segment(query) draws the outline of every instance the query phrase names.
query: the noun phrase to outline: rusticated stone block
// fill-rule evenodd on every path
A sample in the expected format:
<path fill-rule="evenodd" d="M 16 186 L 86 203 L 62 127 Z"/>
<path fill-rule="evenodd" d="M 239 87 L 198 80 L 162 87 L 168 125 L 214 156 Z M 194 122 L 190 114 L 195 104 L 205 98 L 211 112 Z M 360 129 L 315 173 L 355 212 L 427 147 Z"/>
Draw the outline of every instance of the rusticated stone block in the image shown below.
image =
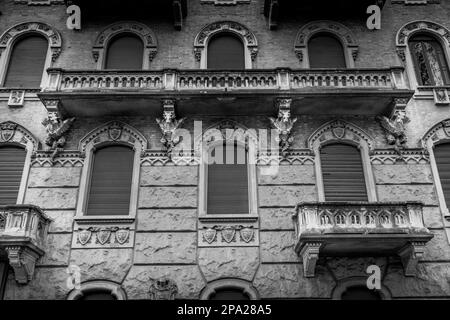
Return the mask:
<path fill-rule="evenodd" d="M 133 249 L 109 249 L 72 249 L 71 253 L 70 264 L 78 266 L 81 270 L 81 281 L 84 281 L 96 279 L 106 279 L 120 283 L 122 282 L 132 264 Z"/>
<path fill-rule="evenodd" d="M 420 201 L 427 205 L 438 205 L 436 194 L 433 185 L 377 185 L 378 195 L 378 201 Z"/>
<path fill-rule="evenodd" d="M 301 264 L 262 264 L 259 269 L 253 282 L 253 284 L 260 294 L 261 298 L 285 298 L 283 297 L 298 298 L 302 297 L 305 298 L 326 298 L 330 297 L 334 284 L 333 278 L 323 266 L 316 265 L 316 278 L 304 278 Z"/>
<path fill-rule="evenodd" d="M 192 232 L 193 233 L 136 233 L 135 256 L 135 262 L 138 263 L 152 264 L 161 263 L 171 264 L 184 263 L 196 263 L 196 233 Z"/>
<path fill-rule="evenodd" d="M 154 185 L 158 186 L 171 185 L 198 185 L 198 166 L 181 166 L 151 167 L 145 166 L 141 168 L 141 186 Z"/>
<path fill-rule="evenodd" d="M 290 206 L 295 207 L 299 202 L 308 201 L 317 201 L 317 195 L 316 186 L 259 186 L 259 202 L 260 206 Z"/>
<path fill-rule="evenodd" d="M 388 260 L 384 257 L 361 257 L 355 258 L 345 257 L 337 258 L 327 259 L 327 264 L 330 270 L 338 280 L 345 279 L 351 277 L 367 277 L 368 275 L 366 272 L 368 266 L 375 265 L 379 266 L 382 271 L 385 267 Z"/>
<path fill-rule="evenodd" d="M 295 213 L 294 208 L 290 209 L 291 208 L 260 208 L 259 211 L 261 227 L 261 230 L 274 230 L 278 229 L 289 230 L 294 230 L 294 223 L 292 219 L 292 214 Z"/>
<path fill-rule="evenodd" d="M 148 207 L 152 208 L 157 207 L 167 208 L 174 207 L 190 207 L 194 208 L 197 207 L 197 188 L 195 187 L 140 187 L 139 207 L 149 208 Z"/>
<path fill-rule="evenodd" d="M 62 265 L 67 265 L 69 260 L 70 251 L 72 236 L 71 234 L 49 234 L 47 237 L 45 252 L 44 256 L 38 261 L 39 265 L 51 266 Z"/>
<path fill-rule="evenodd" d="M 78 187 L 79 185 L 81 173 L 81 167 L 51 167 L 37 168 L 31 167 L 30 172 L 28 186 L 31 187 L 68 187 L 66 186 Z"/>
<path fill-rule="evenodd" d="M 313 165 L 279 165 L 275 175 L 265 175 L 261 174 L 261 170 L 265 167 L 259 166 L 258 169 L 258 183 L 261 185 L 273 184 L 277 185 L 310 184 L 316 184 L 314 169 L 315 170 Z"/>
<path fill-rule="evenodd" d="M 228 277 L 231 278 L 237 278 L 251 281 L 254 276 L 259 265 L 259 248 L 255 247 L 222 247 L 218 248 L 198 248 L 198 262 L 201 270 L 208 282 L 209 281 Z"/>
<path fill-rule="evenodd" d="M 77 188 L 31 188 L 27 190 L 25 198 L 25 203 L 35 205 L 40 207 L 43 209 L 75 209 L 77 200 Z"/>
<path fill-rule="evenodd" d="M 295 252 L 294 248 L 295 244 L 295 236 L 294 232 L 284 231 L 279 232 L 260 232 L 261 262 L 299 262 L 300 259 Z"/>
<path fill-rule="evenodd" d="M 183 266 L 173 265 L 175 266 L 133 266 L 127 276 L 122 286 L 127 293 L 127 299 L 149 299 L 150 279 L 157 279 L 163 277 L 169 278 L 177 283 L 178 291 L 176 298 L 181 299 L 198 299 L 200 292 L 205 285 L 204 281 L 198 266 L 191 265 Z"/>
<path fill-rule="evenodd" d="M 425 251 L 423 256 L 423 260 L 431 261 L 434 260 L 440 260 L 438 261 L 446 260 L 450 261 L 450 246 L 445 230 L 430 230 L 434 237 L 427 243 L 425 247 Z"/>
<path fill-rule="evenodd" d="M 143 231 L 159 231 L 182 230 L 187 230 L 196 231 L 197 215 L 197 211 L 194 209 L 151 209 L 147 210 L 143 209 L 138 211 L 138 222 L 137 229 Z"/>
<path fill-rule="evenodd" d="M 442 228 L 443 226 L 443 217 L 441 212 L 440 207 L 436 206 L 434 207 L 424 207 L 423 210 L 423 215 L 425 227 L 430 228 Z"/>
<path fill-rule="evenodd" d="M 380 184 L 393 183 L 401 184 L 406 183 L 433 183 L 433 178 L 431 168 L 428 164 L 403 164 L 401 165 L 373 165 L 373 170 L 375 177 L 376 183 Z"/>
<path fill-rule="evenodd" d="M 66 211 L 58 211 L 49 210 L 45 211 L 45 213 L 48 217 L 52 219 L 52 222 L 50 223 L 49 230 L 50 233 L 55 232 L 72 232 L 73 224 L 73 219 L 75 215 L 75 211 L 70 210 Z"/>

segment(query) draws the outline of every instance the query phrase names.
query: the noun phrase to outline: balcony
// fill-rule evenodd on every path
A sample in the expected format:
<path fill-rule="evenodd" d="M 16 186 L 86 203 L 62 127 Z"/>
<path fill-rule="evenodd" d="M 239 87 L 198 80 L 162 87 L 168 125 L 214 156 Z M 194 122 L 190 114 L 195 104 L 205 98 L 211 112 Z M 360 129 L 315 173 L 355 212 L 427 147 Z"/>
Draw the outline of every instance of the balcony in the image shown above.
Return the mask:
<path fill-rule="evenodd" d="M 303 260 L 304 273 L 305 277 L 314 277 L 316 263 L 319 257 L 358 256 L 386 256 L 397 255 L 401 258 L 406 276 L 414 276 L 416 272 L 416 266 L 424 251 L 424 246 L 433 236 L 425 227 L 423 221 L 422 204 L 413 202 L 395 203 L 353 203 L 337 202 L 335 203 L 302 203 L 297 206 L 294 217 L 297 240 L 295 250 Z"/>
<path fill-rule="evenodd" d="M 51 221 L 38 207 L 27 205 L 14 205 L 12 206 L 0 206 L 0 248 L 6 252 L 9 259 L 9 263 L 14 270 L 16 281 L 21 284 L 25 284 L 32 279 L 36 262 L 38 258 L 44 255 L 44 251 L 48 228 Z"/>
<path fill-rule="evenodd" d="M 277 112 L 274 101 L 278 98 L 292 97 L 292 114 L 373 115 L 390 114 L 395 106 L 396 99 L 409 99 L 413 93 L 406 85 L 402 68 L 389 68 L 387 69 L 336 69 L 296 70 L 284 69 L 225 71 L 203 70 L 173 70 L 151 71 L 92 70 L 86 71 L 55 69 L 49 69 L 49 85 L 38 95 L 45 105 L 47 101 L 58 102 L 60 111 L 70 116 L 143 115 L 159 115 L 161 110 L 161 99 L 176 99 L 178 115 L 185 116 L 194 114 L 235 115 L 272 115 Z"/>

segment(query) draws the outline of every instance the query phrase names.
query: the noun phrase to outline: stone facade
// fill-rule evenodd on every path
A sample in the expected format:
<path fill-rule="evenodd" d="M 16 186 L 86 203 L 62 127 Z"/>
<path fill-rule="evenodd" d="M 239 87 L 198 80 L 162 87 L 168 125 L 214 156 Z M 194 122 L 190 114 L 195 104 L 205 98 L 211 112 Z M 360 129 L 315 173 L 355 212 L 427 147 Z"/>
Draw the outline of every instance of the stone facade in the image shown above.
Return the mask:
<path fill-rule="evenodd" d="M 201 172 L 198 156 L 192 147 L 194 158 L 177 162 L 167 157 L 156 118 L 162 118 L 162 107 L 147 114 L 140 112 L 120 116 L 79 114 L 66 136 L 65 148 L 52 162 L 45 146 L 46 129 L 41 123 L 51 110 L 45 96 L 27 90 L 22 107 L 8 106 L 10 88 L 0 88 L 0 123 L 11 121 L 28 131 L 38 142 L 30 160 L 22 204 L 38 206 L 50 219 L 44 255 L 37 260 L 33 278 L 25 285 L 18 284 L 13 268 L 9 268 L 4 299 L 67 299 L 73 290 L 67 283 L 69 266 L 79 266 L 82 284 L 97 280 L 112 282 L 124 291 L 127 299 L 150 299 L 153 280 L 168 278 L 177 285 L 176 299 L 199 299 L 206 288 L 220 279 L 247 281 L 260 298 L 307 298 L 330 299 L 336 297 L 332 294 L 349 279 L 365 279 L 367 266 L 375 264 L 381 267 L 383 288 L 391 298 L 450 298 L 450 219 L 445 215 L 436 184 L 437 178 L 426 146 L 422 140 L 429 130 L 450 117 L 449 106 L 437 106 L 431 91 L 425 94 L 410 81 L 406 81 L 406 88 L 416 91 L 404 110 L 409 121 L 405 126 L 406 142 L 400 156 L 387 142 L 385 133 L 374 115 L 345 113 L 333 114 L 303 114 L 299 107 L 293 116 L 298 118 L 292 129 L 292 143 L 276 174 L 267 176 L 261 173 L 269 165 L 260 154 L 256 168 L 257 219 L 236 223 L 251 227 L 256 236 L 246 244 L 236 241 L 225 245 L 199 246 L 201 234 L 199 215 Z M 415 276 L 405 276 L 401 257 L 392 254 L 334 257 L 319 255 L 313 278 L 305 275 L 305 262 L 296 250 L 298 232 L 293 216 L 299 203 L 321 201 L 316 159 L 311 138 L 324 124 L 338 119 L 348 124 L 347 134 L 362 132 L 368 137 L 367 163 L 373 176 L 373 194 L 376 202 L 418 201 L 423 203 L 424 226 L 433 237 L 424 247 Z M 300 16 L 278 21 L 277 29 L 269 30 L 263 0 L 236 1 L 233 5 L 219 6 L 212 1 L 192 0 L 187 3 L 187 15 L 180 30 L 175 30 L 171 19 L 138 20 L 150 29 L 157 39 L 157 52 L 149 64 L 149 70 L 175 69 L 182 70 L 199 69 L 201 65 L 194 53 L 194 39 L 206 25 L 219 21 L 234 21 L 250 29 L 257 41 L 257 54 L 252 61 L 252 69 L 303 68 L 294 49 L 297 33 L 311 18 Z M 88 157 L 80 142 L 92 131 L 111 121 L 119 121 L 129 126 L 145 139 L 146 147 L 139 155 L 139 180 L 136 186 L 137 194 L 136 213 L 127 221 L 84 221 L 80 211 L 80 194 L 86 191 L 82 177 Z M 450 30 L 448 15 L 450 4 L 444 1 L 415 6 L 405 6 L 404 2 L 387 0 L 382 11 L 382 30 L 369 31 L 365 26 L 364 14 L 353 19 L 336 20 L 350 30 L 359 48 L 353 67 L 379 69 L 397 67 L 404 68 L 402 74 L 408 80 L 408 65 L 397 55 L 396 34 L 408 22 L 428 20 Z M 0 2 L 0 32 L 5 32 L 17 24 L 27 22 L 44 22 L 59 32 L 62 40 L 61 51 L 50 67 L 79 70 L 98 70 L 92 51 L 97 37 L 109 25 L 123 19 L 107 18 L 103 20 L 83 22 L 81 31 L 68 30 L 66 26 L 66 4 L 57 1 L 37 7 L 28 5 L 25 1 L 8 0 Z M 225 118 L 245 127 L 271 129 L 267 116 L 276 116 L 277 109 L 271 105 L 272 109 L 267 115 L 248 112 L 242 115 L 188 114 L 181 127 L 194 132 L 194 121 L 203 121 L 203 129 L 214 125 Z M 124 245 L 109 239 L 104 243 L 83 245 L 79 243 L 81 229 L 115 227 L 130 231 Z M 53 90 L 49 76 L 42 88 L 43 92 Z M 277 95 L 289 96 L 290 90 Z M 358 140 L 366 139 L 361 133 Z"/>

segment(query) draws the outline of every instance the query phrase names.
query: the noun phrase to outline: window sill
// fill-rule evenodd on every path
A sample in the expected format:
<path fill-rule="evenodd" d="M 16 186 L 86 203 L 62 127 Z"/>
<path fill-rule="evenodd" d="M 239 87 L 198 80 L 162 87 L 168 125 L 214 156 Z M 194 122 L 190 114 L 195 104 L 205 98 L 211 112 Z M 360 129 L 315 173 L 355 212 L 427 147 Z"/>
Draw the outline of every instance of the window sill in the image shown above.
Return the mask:
<path fill-rule="evenodd" d="M 122 216 L 83 216 L 75 217 L 75 221 L 80 225 L 93 224 L 114 224 L 118 223 L 123 224 L 130 224 L 134 222 L 135 221 L 135 217 L 128 216 L 124 216 L 120 215 Z"/>
<path fill-rule="evenodd" d="M 224 215 L 214 214 L 210 214 L 208 215 L 203 215 L 199 216 L 199 221 L 205 223 L 235 222 L 244 222 L 249 223 L 258 221 L 258 217 L 257 215 L 247 214 L 244 215 L 240 214 L 228 214 Z"/>

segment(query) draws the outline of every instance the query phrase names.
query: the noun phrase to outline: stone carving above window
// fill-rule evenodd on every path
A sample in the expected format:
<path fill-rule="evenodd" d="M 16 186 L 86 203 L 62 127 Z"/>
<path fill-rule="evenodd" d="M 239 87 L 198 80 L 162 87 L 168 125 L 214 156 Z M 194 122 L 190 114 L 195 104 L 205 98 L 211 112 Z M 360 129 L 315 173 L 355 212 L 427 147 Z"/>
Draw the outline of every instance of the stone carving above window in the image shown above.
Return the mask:
<path fill-rule="evenodd" d="M 175 281 L 165 277 L 157 279 L 152 279 L 149 292 L 150 298 L 152 300 L 174 300 L 178 292 L 178 287 Z"/>

